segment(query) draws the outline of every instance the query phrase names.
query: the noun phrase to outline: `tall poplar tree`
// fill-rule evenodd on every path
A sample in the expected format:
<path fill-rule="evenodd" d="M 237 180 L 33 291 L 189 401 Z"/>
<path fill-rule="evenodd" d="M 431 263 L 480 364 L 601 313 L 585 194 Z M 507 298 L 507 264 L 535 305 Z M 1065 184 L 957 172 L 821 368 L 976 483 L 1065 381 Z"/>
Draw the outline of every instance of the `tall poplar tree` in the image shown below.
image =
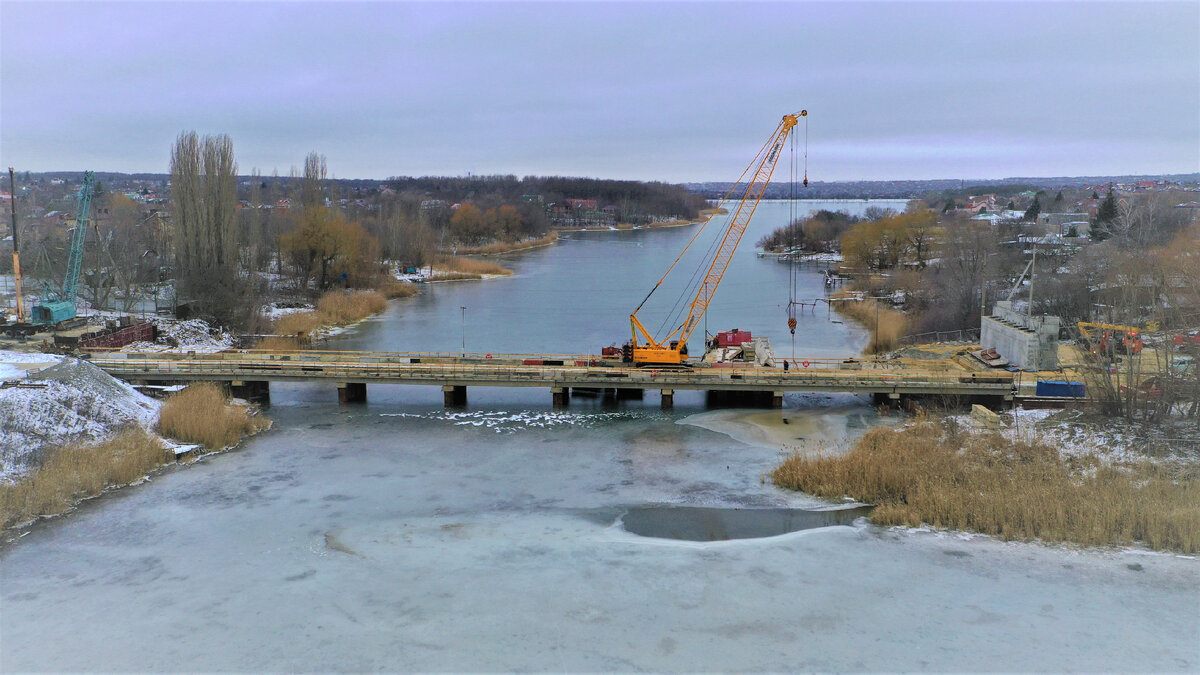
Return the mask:
<path fill-rule="evenodd" d="M 179 134 L 171 154 L 171 183 L 170 200 L 176 260 L 176 292 L 178 300 L 191 306 L 193 313 L 212 319 L 224 326 L 240 327 L 247 318 L 247 285 L 241 275 L 238 252 L 236 163 L 231 138 L 225 134 L 200 138 L 193 130 Z"/>

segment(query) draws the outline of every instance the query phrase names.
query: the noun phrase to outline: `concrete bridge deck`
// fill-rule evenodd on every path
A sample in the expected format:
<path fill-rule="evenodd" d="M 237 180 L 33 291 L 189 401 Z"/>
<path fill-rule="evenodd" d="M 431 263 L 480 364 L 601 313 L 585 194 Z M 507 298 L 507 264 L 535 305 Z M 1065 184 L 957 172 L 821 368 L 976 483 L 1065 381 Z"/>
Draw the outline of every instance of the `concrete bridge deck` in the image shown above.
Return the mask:
<path fill-rule="evenodd" d="M 781 405 L 784 392 L 805 391 L 869 393 L 882 400 L 913 396 L 939 396 L 985 397 L 998 402 L 1013 399 L 1014 375 L 1006 371 L 974 371 L 950 359 L 932 360 L 802 360 L 791 369 L 745 366 L 701 366 L 683 369 L 632 367 L 613 360 L 585 355 L 443 354 L 425 353 L 234 350 L 212 353 L 93 351 L 88 356 L 91 362 L 112 375 L 137 384 L 213 381 L 227 383 L 249 396 L 267 396 L 270 381 L 336 382 L 341 401 L 366 400 L 366 384 L 441 385 L 447 405 L 463 405 L 468 386 L 550 387 L 555 405 L 566 405 L 571 389 L 612 393 L 618 398 L 651 390 L 660 390 L 664 407 L 671 407 L 675 389 L 751 394 L 769 398 L 771 405 Z"/>

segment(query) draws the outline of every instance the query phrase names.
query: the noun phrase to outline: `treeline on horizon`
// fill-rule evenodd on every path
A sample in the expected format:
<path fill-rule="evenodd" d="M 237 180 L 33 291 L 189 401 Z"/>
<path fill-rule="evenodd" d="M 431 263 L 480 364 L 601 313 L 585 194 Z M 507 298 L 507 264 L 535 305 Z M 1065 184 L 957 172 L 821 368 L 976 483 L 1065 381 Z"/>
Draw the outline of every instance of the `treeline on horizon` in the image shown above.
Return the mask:
<path fill-rule="evenodd" d="M 690 193 L 684 186 L 659 182 L 555 176 L 536 176 L 493 175 L 489 176 L 465 176 L 390 177 L 385 183 L 400 193 L 413 192 L 427 195 L 432 198 L 455 202 L 472 201 L 478 199 L 511 204 L 534 196 L 546 204 L 558 203 L 566 199 L 595 199 L 598 207 L 616 206 L 618 219 L 628 223 L 638 216 L 694 218 L 705 205 L 703 197 Z"/>

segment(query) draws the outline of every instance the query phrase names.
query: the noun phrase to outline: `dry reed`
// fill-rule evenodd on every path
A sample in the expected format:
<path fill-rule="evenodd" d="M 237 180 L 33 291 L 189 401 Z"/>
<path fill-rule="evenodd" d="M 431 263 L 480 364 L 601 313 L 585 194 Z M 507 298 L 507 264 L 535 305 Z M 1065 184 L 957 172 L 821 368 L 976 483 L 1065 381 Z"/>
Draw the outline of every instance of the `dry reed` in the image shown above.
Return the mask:
<path fill-rule="evenodd" d="M 899 338 L 905 334 L 908 318 L 901 312 L 883 305 L 879 301 L 872 299 L 855 300 L 843 299 L 854 297 L 850 291 L 840 290 L 831 297 L 835 300 L 842 300 L 833 303 L 835 311 L 854 320 L 870 332 L 872 338 L 863 352 L 869 354 L 887 352 L 896 348 Z"/>
<path fill-rule="evenodd" d="M 252 434 L 269 426 L 269 422 L 252 414 L 246 406 L 232 403 L 224 390 L 212 383 L 203 382 L 193 384 L 168 398 L 162 407 L 157 429 L 161 434 L 180 441 L 200 444 L 212 451 L 235 445 L 243 435 Z"/>
<path fill-rule="evenodd" d="M 350 324 L 386 309 L 388 297 L 399 297 L 408 291 L 400 290 L 400 286 L 414 286 L 397 282 L 397 288 L 387 287 L 386 292 L 376 291 L 330 291 L 321 296 L 314 311 L 292 313 L 280 317 L 273 322 L 272 329 L 279 337 L 265 339 L 257 346 L 262 349 L 296 349 L 307 342 L 301 338 L 324 326 L 338 326 Z M 416 293 L 415 286 L 411 293 Z M 397 293 L 391 296 L 387 293 Z"/>
<path fill-rule="evenodd" d="M 939 528 L 974 531 L 1009 539 L 1072 542 L 1085 545 L 1125 545 L 1139 542 L 1151 548 L 1192 553 L 1200 552 L 1200 479 L 1193 475 L 1176 476 L 1163 466 L 1146 460 L 1119 464 L 1106 463 L 1094 456 L 1065 457 L 1043 441 L 1012 441 L 997 433 L 981 434 L 961 433 L 929 419 L 902 429 L 875 429 L 866 434 L 849 453 L 835 457 L 807 458 L 794 455 L 772 473 L 775 484 L 826 498 L 848 497 L 877 505 L 870 518 L 875 524 L 914 526 L 926 524 Z"/>
<path fill-rule="evenodd" d="M 345 325 L 359 321 L 373 314 L 383 311 L 387 306 L 387 299 L 384 294 L 377 291 L 359 291 L 355 292 L 329 292 L 323 295 L 317 302 L 317 313 L 325 325 Z"/>
<path fill-rule="evenodd" d="M 491 255 L 547 246 L 557 241 L 558 235 L 557 231 L 552 231 L 541 238 L 521 241 L 498 241 L 487 245 L 471 247 L 458 247 L 457 252 L 464 255 Z"/>
<path fill-rule="evenodd" d="M 378 285 L 376 290 L 384 295 L 386 299 L 393 299 L 409 297 L 416 295 L 419 291 L 416 284 L 410 282 L 402 281 L 389 276 L 383 279 Z"/>
<path fill-rule="evenodd" d="M 436 265 L 442 272 L 482 275 L 511 275 L 512 271 L 492 262 L 452 256 L 447 256 L 440 259 Z M 437 278 L 443 279 L 448 276 L 440 273 Z"/>
<path fill-rule="evenodd" d="M 83 499 L 96 496 L 107 488 L 132 483 L 172 458 L 160 440 L 140 427 L 132 427 L 107 440 L 96 443 L 79 443 L 64 445 L 52 450 L 41 466 L 15 484 L 0 485 L 0 529 L 42 516 L 62 514 Z"/>

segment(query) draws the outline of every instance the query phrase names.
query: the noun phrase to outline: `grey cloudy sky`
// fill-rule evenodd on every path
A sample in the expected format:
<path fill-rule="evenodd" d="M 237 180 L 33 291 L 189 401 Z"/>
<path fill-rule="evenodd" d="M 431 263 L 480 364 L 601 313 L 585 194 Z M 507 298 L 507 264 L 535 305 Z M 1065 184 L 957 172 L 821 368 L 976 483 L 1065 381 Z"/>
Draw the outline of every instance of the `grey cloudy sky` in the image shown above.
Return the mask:
<path fill-rule="evenodd" d="M 331 173 L 346 178 L 475 173 L 552 174 L 682 181 L 735 179 L 784 113 L 809 109 L 809 175 L 816 180 L 1000 177 L 1200 172 L 1200 2 L 1152 3 L 617 3 L 435 3 L 280 2 L 266 3 L 29 3 L 3 0 L 0 14 L 0 162 L 25 170 L 167 171 L 170 144 L 181 130 L 232 135 L 241 172 L 286 173 L 312 149 L 327 155 Z"/>

